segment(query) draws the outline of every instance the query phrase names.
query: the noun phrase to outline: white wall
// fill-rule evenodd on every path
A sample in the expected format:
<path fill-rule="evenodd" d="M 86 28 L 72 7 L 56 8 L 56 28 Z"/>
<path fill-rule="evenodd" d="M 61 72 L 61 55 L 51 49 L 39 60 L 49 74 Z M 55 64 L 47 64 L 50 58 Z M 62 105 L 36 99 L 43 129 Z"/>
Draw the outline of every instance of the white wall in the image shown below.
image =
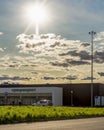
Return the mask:
<path fill-rule="evenodd" d="M 20 94 L 25 93 L 35 93 L 33 94 L 38 93 L 52 93 L 52 102 L 54 106 L 62 106 L 63 105 L 62 101 L 63 103 L 62 99 L 63 101 L 63 89 L 58 87 L 53 87 L 55 86 L 51 87 L 15 87 L 9 88 L 11 87 L 5 88 L 0 88 L 0 95 L 1 93 L 4 97 L 6 94 L 9 96 L 9 94 L 16 93 L 17 94 L 22 93 Z"/>
<path fill-rule="evenodd" d="M 53 104 L 55 106 L 62 106 L 63 104 L 63 95 L 62 88 L 54 88 L 54 92 L 52 93 L 53 95 L 52 94 Z"/>

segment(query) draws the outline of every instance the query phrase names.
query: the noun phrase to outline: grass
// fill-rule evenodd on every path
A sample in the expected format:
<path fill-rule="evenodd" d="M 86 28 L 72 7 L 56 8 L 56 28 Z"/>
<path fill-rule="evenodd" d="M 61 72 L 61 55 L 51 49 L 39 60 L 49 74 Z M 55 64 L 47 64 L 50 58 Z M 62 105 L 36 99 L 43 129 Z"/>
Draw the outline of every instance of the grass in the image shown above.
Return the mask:
<path fill-rule="evenodd" d="M 54 120 L 71 119 L 82 118 L 95 117 L 99 117 L 104 116 L 104 108 L 89 108 L 85 107 L 87 108 L 77 107 L 57 107 L 51 106 L 47 107 L 37 106 L 0 106 L 0 124 L 18 123 L 27 122 L 45 121 L 50 120 Z"/>

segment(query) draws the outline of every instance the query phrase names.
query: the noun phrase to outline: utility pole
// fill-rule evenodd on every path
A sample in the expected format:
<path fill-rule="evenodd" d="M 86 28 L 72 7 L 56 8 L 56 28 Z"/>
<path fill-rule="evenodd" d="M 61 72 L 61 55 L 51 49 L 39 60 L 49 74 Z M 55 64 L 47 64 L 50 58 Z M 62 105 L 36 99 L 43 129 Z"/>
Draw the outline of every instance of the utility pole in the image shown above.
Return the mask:
<path fill-rule="evenodd" d="M 91 107 L 93 107 L 93 38 L 96 33 L 97 32 L 92 31 L 88 33 L 91 35 Z"/>

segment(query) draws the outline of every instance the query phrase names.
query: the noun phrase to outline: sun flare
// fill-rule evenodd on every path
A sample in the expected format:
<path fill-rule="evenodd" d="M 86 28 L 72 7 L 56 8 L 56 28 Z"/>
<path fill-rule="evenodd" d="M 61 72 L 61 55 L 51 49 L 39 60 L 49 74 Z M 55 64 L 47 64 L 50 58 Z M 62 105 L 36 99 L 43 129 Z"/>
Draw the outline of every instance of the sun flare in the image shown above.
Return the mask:
<path fill-rule="evenodd" d="M 37 22 L 38 24 L 43 22 L 46 21 L 47 17 L 47 13 L 46 9 L 43 5 L 39 4 L 34 4 L 36 5 L 32 5 L 27 8 L 27 18 L 32 22 Z"/>
<path fill-rule="evenodd" d="M 28 5 L 26 7 L 25 13 L 27 18 L 29 22 L 29 26 L 26 28 L 25 32 L 27 32 L 31 26 L 35 25 L 35 31 L 36 35 L 39 35 L 39 28 L 40 24 L 42 24 L 47 21 L 48 21 L 48 15 L 49 17 L 48 12 L 45 5 L 41 3 L 34 3 L 36 4 Z"/>

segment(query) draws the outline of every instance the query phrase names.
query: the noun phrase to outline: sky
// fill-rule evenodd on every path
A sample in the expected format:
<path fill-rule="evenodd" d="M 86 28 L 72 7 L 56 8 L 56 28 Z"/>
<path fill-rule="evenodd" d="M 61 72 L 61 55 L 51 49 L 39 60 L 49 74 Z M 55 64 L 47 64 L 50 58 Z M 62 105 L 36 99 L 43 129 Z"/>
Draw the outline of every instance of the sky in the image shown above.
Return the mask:
<path fill-rule="evenodd" d="M 91 35 L 88 33 L 93 30 L 97 33 L 94 36 L 94 44 L 93 42 L 94 49 L 93 53 L 94 61 L 93 78 L 94 82 L 100 83 L 104 83 L 104 0 L 44 0 L 0 0 L 0 83 L 30 84 L 34 84 L 65 83 L 74 83 L 91 82 Z M 39 35 L 36 35 L 35 31 L 36 29 L 35 24 L 31 23 L 30 18 L 26 14 L 26 9 L 31 5 L 33 5 L 38 2 L 43 5 L 47 10 L 47 20 L 39 24 Z"/>

